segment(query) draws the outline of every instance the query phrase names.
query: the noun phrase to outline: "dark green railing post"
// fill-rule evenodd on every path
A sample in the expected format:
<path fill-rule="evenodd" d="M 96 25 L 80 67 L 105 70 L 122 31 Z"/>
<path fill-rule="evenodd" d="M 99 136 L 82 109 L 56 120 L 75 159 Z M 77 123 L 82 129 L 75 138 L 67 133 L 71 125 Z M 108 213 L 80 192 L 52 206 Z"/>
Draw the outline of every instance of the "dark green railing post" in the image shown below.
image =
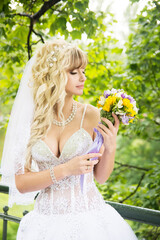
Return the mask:
<path fill-rule="evenodd" d="M 8 220 L 4 218 L 3 221 L 3 235 L 2 240 L 7 240 L 7 224 Z M 9 208 L 10 207 L 6 206 L 4 208 L 3 206 L 4 215 L 8 215 L 8 212 Z"/>
<path fill-rule="evenodd" d="M 23 213 L 23 217 L 24 216 L 30 211 L 25 210 Z"/>

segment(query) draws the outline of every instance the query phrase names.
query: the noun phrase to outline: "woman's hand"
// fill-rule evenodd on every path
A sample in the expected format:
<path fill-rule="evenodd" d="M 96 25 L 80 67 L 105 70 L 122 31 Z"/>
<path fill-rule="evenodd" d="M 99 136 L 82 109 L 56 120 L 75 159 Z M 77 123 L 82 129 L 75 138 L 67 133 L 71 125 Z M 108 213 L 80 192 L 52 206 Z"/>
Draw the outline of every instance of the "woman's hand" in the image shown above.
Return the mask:
<path fill-rule="evenodd" d="M 120 123 L 118 118 L 113 112 L 112 115 L 113 116 L 115 120 L 115 124 L 113 125 L 111 121 L 110 121 L 106 118 L 101 118 L 108 126 L 108 128 L 104 125 L 102 123 L 98 124 L 97 129 L 102 135 L 104 140 L 104 144 L 103 142 L 105 148 L 108 152 L 112 152 L 115 151 L 116 147 L 116 138 L 119 127 L 119 123 Z"/>
<path fill-rule="evenodd" d="M 91 153 L 80 156 L 77 156 L 68 161 L 69 162 L 64 163 L 67 173 L 66 175 L 68 176 L 75 175 L 79 175 L 87 173 L 92 172 L 94 165 L 98 163 L 99 161 L 100 160 L 95 160 L 89 161 L 88 159 L 102 156 L 102 154 L 100 153 Z"/>

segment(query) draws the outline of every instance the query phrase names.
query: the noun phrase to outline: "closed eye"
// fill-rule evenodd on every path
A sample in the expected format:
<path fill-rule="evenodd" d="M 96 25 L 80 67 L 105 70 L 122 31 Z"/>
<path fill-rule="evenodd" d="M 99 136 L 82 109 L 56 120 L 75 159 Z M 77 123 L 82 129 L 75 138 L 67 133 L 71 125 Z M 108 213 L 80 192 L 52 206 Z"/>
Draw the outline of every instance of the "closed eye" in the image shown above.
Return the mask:
<path fill-rule="evenodd" d="M 76 72 L 70 72 L 70 74 L 74 75 L 78 73 Z"/>

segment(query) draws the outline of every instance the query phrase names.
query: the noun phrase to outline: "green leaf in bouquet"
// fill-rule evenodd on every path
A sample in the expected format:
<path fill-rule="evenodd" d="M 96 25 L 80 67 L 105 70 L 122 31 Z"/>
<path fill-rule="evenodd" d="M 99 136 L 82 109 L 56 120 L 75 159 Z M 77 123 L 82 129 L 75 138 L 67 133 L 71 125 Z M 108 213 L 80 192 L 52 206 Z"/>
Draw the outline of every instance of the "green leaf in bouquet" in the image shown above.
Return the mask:
<path fill-rule="evenodd" d="M 113 115 L 112 117 L 112 112 L 108 112 L 103 110 L 104 109 L 101 109 L 100 114 L 100 116 L 106 118 L 111 121 L 114 126 L 115 121 Z M 101 122 L 107 127 L 109 126 L 102 120 Z"/>

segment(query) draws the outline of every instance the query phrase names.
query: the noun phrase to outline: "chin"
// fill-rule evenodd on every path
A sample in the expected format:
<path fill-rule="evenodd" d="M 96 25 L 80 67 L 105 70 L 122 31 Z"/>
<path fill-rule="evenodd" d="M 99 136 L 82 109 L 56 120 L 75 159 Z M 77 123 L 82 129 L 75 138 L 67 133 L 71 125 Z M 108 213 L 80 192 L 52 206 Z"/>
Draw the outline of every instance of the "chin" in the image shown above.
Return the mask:
<path fill-rule="evenodd" d="M 84 88 L 80 89 L 79 89 L 75 91 L 77 95 L 82 95 L 83 93 Z"/>
<path fill-rule="evenodd" d="M 74 93 L 74 95 L 78 95 L 79 96 L 83 95 L 83 91 L 80 92 L 76 93 L 78 92 Z"/>
<path fill-rule="evenodd" d="M 78 91 L 68 92 L 68 95 L 75 95 L 79 96 L 83 95 L 83 89 L 80 91 Z"/>

